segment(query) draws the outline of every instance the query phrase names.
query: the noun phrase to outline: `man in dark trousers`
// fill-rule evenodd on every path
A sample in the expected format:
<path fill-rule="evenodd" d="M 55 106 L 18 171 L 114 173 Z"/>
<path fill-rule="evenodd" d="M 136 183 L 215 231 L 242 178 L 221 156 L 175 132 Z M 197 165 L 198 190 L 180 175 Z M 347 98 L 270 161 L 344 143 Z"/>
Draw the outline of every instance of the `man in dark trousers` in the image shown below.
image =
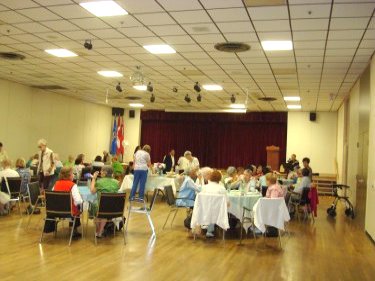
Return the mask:
<path fill-rule="evenodd" d="M 165 155 L 163 161 L 163 162 L 165 165 L 166 166 L 163 172 L 166 173 L 172 171 L 174 171 L 175 165 L 175 159 L 174 154 L 175 156 L 175 150 L 173 149 L 171 149 L 169 153 L 170 154 Z"/>

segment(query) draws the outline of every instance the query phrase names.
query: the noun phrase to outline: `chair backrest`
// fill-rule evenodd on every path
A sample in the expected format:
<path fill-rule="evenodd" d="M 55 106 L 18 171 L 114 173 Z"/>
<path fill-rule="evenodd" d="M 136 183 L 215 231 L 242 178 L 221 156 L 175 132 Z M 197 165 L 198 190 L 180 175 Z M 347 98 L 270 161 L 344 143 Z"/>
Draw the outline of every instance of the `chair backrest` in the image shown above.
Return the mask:
<path fill-rule="evenodd" d="M 47 217 L 54 218 L 58 217 L 59 218 L 66 218 L 71 217 L 72 213 L 71 208 L 71 193 L 69 192 L 63 192 L 45 191 L 46 209 L 46 213 Z"/>
<path fill-rule="evenodd" d="M 21 189 L 21 186 L 22 180 L 20 177 L 9 177 L 4 179 L 7 185 L 9 193 L 10 193 L 11 197 L 18 197 L 20 193 Z"/>
<path fill-rule="evenodd" d="M 31 182 L 27 184 L 27 190 L 29 198 L 30 203 L 33 207 L 35 205 L 38 198 L 39 195 L 40 197 L 40 185 L 38 181 L 34 182 Z"/>
<path fill-rule="evenodd" d="M 310 203 L 310 199 L 309 199 L 308 195 L 310 191 L 310 188 L 308 187 L 304 187 L 302 191 L 300 202 L 300 204 L 308 204 Z"/>
<path fill-rule="evenodd" d="M 152 196 L 149 208 L 149 211 L 152 211 L 153 207 L 157 197 L 158 191 L 159 191 L 158 188 L 155 188 L 153 194 L 153 196 Z"/>
<path fill-rule="evenodd" d="M 175 197 L 173 191 L 173 189 L 171 185 L 168 185 L 164 187 L 165 197 L 166 195 L 166 200 L 168 205 L 171 206 L 175 205 L 175 200 L 176 202 Z"/>
<path fill-rule="evenodd" d="M 96 216 L 98 218 L 113 219 L 111 218 L 123 217 L 124 210 L 125 206 L 126 193 L 101 193 L 100 195 L 98 209 Z"/>
<path fill-rule="evenodd" d="M 289 213 L 285 201 L 286 200 L 283 197 L 279 198 L 260 198 L 255 207 L 255 213 L 258 213 L 262 217 L 261 221 L 263 221 L 265 225 L 273 226 L 278 228 L 282 225 L 284 225 L 284 222 L 290 219 Z"/>

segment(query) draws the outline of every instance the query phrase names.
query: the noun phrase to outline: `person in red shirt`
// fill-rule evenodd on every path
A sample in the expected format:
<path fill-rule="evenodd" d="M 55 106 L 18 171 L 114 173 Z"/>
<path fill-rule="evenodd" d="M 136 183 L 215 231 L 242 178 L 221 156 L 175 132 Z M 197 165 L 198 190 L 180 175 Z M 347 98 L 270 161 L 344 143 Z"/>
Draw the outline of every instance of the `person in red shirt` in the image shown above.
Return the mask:
<path fill-rule="evenodd" d="M 74 176 L 73 173 L 73 168 L 71 167 L 63 167 L 60 172 L 59 177 L 54 186 L 53 191 L 60 192 L 71 192 L 72 198 L 72 212 L 74 216 L 79 216 L 80 213 L 79 206 L 81 206 L 83 202 L 82 198 L 79 192 L 79 190 L 77 186 L 73 181 Z M 78 232 L 77 229 L 80 225 L 80 221 L 79 217 L 76 221 L 75 228 L 73 234 L 73 238 L 80 238 L 82 234 Z M 72 225 L 72 223 L 69 224 Z"/>

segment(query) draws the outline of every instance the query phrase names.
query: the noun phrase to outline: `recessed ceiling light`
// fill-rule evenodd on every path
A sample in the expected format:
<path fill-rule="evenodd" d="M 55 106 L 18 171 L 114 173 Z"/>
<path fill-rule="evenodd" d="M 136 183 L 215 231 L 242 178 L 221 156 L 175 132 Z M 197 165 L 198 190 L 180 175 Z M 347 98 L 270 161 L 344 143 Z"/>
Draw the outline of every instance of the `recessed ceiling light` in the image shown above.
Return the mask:
<path fill-rule="evenodd" d="M 205 90 L 210 91 L 219 91 L 223 90 L 223 87 L 219 85 L 211 84 L 213 85 L 204 85 L 202 86 Z"/>
<path fill-rule="evenodd" d="M 171 47 L 168 45 L 164 44 L 162 45 L 146 45 L 142 47 L 146 49 L 146 50 L 153 54 L 172 54 L 177 52 Z"/>
<path fill-rule="evenodd" d="M 97 73 L 102 76 L 107 77 L 121 77 L 124 76 L 120 73 L 116 71 L 98 71 Z"/>
<path fill-rule="evenodd" d="M 276 51 L 291 50 L 293 49 L 293 45 L 292 41 L 288 41 L 290 40 L 286 41 L 263 41 L 261 42 L 262 46 L 265 51 Z"/>
<path fill-rule="evenodd" d="M 287 105 L 287 108 L 290 109 L 301 109 L 301 105 Z"/>
<path fill-rule="evenodd" d="M 134 85 L 133 88 L 140 91 L 146 91 L 147 89 L 147 85 Z"/>
<path fill-rule="evenodd" d="M 230 113 L 246 113 L 246 109 L 227 109 L 223 110 L 223 112 Z"/>
<path fill-rule="evenodd" d="M 140 108 L 144 107 L 144 105 L 140 103 L 130 103 L 129 106 L 132 107 L 136 108 Z"/>
<path fill-rule="evenodd" d="M 300 97 L 296 96 L 288 96 L 284 97 L 284 100 L 287 101 L 299 101 L 302 99 Z"/>
<path fill-rule="evenodd" d="M 117 16 L 122 15 L 126 15 L 128 14 L 126 10 L 125 10 L 119 5 L 116 2 L 112 1 L 93 1 L 95 2 L 90 2 L 80 3 L 78 4 L 94 15 L 98 17 Z"/>
<path fill-rule="evenodd" d="M 44 51 L 54 56 L 59 57 L 74 57 L 78 56 L 77 54 L 73 52 L 66 49 L 48 49 Z"/>
<path fill-rule="evenodd" d="M 230 107 L 234 109 L 245 109 L 245 107 L 246 109 L 245 104 L 231 104 Z"/>

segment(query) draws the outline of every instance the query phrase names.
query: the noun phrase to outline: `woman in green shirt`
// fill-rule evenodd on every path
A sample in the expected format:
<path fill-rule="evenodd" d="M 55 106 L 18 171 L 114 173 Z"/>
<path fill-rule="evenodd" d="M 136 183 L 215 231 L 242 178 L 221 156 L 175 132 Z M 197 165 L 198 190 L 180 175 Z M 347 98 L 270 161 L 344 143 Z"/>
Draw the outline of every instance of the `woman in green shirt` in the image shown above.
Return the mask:
<path fill-rule="evenodd" d="M 99 173 L 98 171 L 94 173 L 91 183 L 90 190 L 92 194 L 98 194 L 98 199 L 101 193 L 117 193 L 119 189 L 119 182 L 113 178 L 113 169 L 110 165 L 106 165 L 102 167 L 100 174 L 101 174 L 101 178 L 97 179 Z M 96 220 L 96 234 L 97 238 L 101 238 L 103 233 L 105 224 L 106 224 L 106 220 Z M 96 214 L 98 207 L 98 200 L 92 204 L 91 213 Z"/>

